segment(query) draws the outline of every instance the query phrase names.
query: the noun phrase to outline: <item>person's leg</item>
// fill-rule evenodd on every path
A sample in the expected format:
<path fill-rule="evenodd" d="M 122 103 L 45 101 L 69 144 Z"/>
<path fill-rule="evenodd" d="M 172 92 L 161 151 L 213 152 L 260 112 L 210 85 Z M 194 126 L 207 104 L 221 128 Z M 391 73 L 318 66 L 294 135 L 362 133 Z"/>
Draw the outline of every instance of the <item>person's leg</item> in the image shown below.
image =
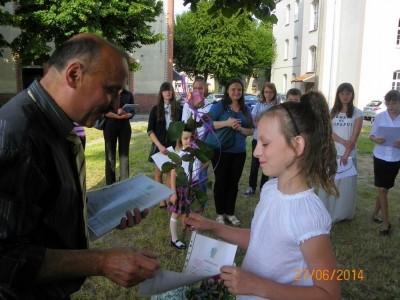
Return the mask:
<path fill-rule="evenodd" d="M 226 153 L 220 153 L 218 149 L 214 152 L 214 156 L 212 160 L 212 164 L 214 169 L 215 178 L 214 189 L 214 198 L 216 210 L 217 215 L 223 215 L 226 213 L 225 208 L 225 203 L 226 189 L 231 187 L 227 187 L 226 184 L 227 170 L 229 170 L 229 161 Z"/>
<path fill-rule="evenodd" d="M 106 125 L 103 131 L 103 134 L 105 142 L 105 166 L 106 184 L 109 185 L 115 182 L 116 178 L 115 178 L 116 156 L 116 149 L 117 137 L 114 131 L 114 128 L 111 127 Z"/>
<path fill-rule="evenodd" d="M 229 171 L 225 176 L 227 177 L 227 181 L 225 191 L 225 202 L 226 212 L 229 220 L 229 216 L 233 216 L 235 212 L 235 207 L 237 196 L 238 190 L 238 186 L 242 173 L 246 158 L 246 153 L 230 153 L 230 167 Z M 238 223 L 233 225 L 239 225 Z M 233 223 L 232 220 L 229 221 Z"/>
<path fill-rule="evenodd" d="M 249 186 L 245 193 L 245 195 L 250 195 L 254 194 L 257 186 L 258 173 L 259 167 L 259 162 L 258 158 L 254 157 L 253 153 L 257 144 L 257 140 L 253 139 L 252 140 L 252 154 L 250 171 L 249 180 Z"/>
<path fill-rule="evenodd" d="M 123 180 L 129 178 L 129 150 L 131 135 L 131 128 L 129 123 L 127 123 L 120 127 L 118 139 L 119 160 L 120 174 L 120 180 Z"/>
<path fill-rule="evenodd" d="M 177 226 L 178 228 L 178 219 L 179 215 L 177 213 L 173 213 L 171 214 L 170 223 L 171 242 L 171 245 L 178 249 L 184 249 L 186 248 L 186 244 L 179 240 L 178 237 Z"/>
<path fill-rule="evenodd" d="M 384 188 L 378 187 L 378 196 L 381 210 L 383 222 L 382 225 L 382 230 L 388 230 L 390 225 L 389 219 L 388 202 L 388 197 L 387 199 L 388 193 L 388 189 Z"/>

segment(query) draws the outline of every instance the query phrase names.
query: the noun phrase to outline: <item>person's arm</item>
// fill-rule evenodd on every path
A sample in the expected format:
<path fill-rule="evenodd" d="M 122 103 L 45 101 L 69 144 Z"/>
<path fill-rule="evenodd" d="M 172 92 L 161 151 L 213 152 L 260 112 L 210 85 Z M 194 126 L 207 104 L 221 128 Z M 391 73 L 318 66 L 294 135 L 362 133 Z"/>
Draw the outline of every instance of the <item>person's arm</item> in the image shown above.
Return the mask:
<path fill-rule="evenodd" d="M 161 153 L 166 154 L 167 152 L 167 150 L 165 146 L 161 144 L 161 143 L 154 132 L 157 126 L 157 118 L 156 114 L 157 108 L 155 105 L 151 110 L 149 116 L 147 132 L 152 142 L 154 143 Z"/>
<path fill-rule="evenodd" d="M 132 286 L 148 278 L 153 277 L 155 272 L 159 267 L 159 263 L 153 254 L 136 251 L 131 248 L 123 248 L 119 249 L 112 249 L 102 250 L 98 249 L 90 250 L 69 250 L 47 249 L 44 259 L 37 276 L 35 280 L 36 284 L 90 276 L 104 276 L 121 286 L 127 287 Z"/>
<path fill-rule="evenodd" d="M 252 128 L 247 128 L 240 126 L 236 129 L 236 130 L 242 134 L 243 135 L 248 136 L 253 135 L 254 129 Z"/>
<path fill-rule="evenodd" d="M 247 249 L 249 244 L 250 236 L 250 229 L 246 229 L 229 226 L 222 224 L 218 223 L 215 221 L 205 218 L 200 215 L 195 213 L 191 213 L 188 218 L 185 219 L 185 224 L 192 230 L 208 231 L 219 237 L 224 240 L 230 243 L 238 245 L 241 249 Z"/>
<path fill-rule="evenodd" d="M 362 128 L 363 119 L 362 115 L 361 117 L 358 117 L 355 121 L 353 129 L 352 134 L 349 140 L 346 144 L 345 147 L 345 151 L 342 157 L 342 160 L 345 166 L 347 164 L 347 160 L 350 154 L 353 150 L 356 144 Z"/>
<path fill-rule="evenodd" d="M 371 131 L 369 137 L 369 139 L 373 142 L 377 144 L 381 144 L 385 142 L 385 141 L 384 137 L 377 136 L 378 127 L 380 126 L 380 122 L 381 118 L 380 119 L 381 113 L 376 116 L 375 121 L 372 126 Z"/>
<path fill-rule="evenodd" d="M 346 145 L 348 142 L 348 141 L 342 138 L 335 133 L 333 131 L 332 136 L 334 141 L 341 144 L 346 147 Z"/>
<path fill-rule="evenodd" d="M 297 279 L 301 279 L 301 276 L 313 277 L 313 286 L 305 287 L 278 283 L 268 279 L 260 277 L 252 273 L 248 272 L 236 267 L 223 267 L 221 277 L 230 292 L 236 295 L 252 295 L 275 300 L 303 300 L 331 300 L 341 299 L 340 290 L 340 286 L 338 281 L 339 273 L 337 273 L 336 262 L 328 235 L 320 235 L 305 241 L 300 247 L 308 267 L 308 270 L 293 270 L 294 273 L 300 272 Z"/>
<path fill-rule="evenodd" d="M 131 115 L 133 114 L 125 112 L 121 109 L 118 109 L 118 113 L 111 112 L 111 111 L 106 113 L 105 116 L 106 117 L 112 119 L 117 119 L 121 120 L 125 119 L 129 119 L 133 116 Z"/>

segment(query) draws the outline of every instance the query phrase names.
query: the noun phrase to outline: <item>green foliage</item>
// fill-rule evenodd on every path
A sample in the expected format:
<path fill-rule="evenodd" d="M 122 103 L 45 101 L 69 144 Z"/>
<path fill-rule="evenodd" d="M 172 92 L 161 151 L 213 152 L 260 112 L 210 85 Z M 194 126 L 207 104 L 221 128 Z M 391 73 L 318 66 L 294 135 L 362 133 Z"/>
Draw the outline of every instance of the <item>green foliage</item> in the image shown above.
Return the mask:
<path fill-rule="evenodd" d="M 255 68 L 265 68 L 271 65 L 275 54 L 275 43 L 272 34 L 272 27 L 269 23 L 257 22 L 251 18 L 250 13 L 237 13 L 232 17 L 227 17 L 221 11 L 211 15 L 209 11 L 212 7 L 212 2 L 199 2 L 196 12 L 185 13 L 177 17 L 175 29 L 174 46 L 174 57 L 177 69 L 182 70 L 191 75 L 198 74 L 203 74 L 206 78 L 210 73 L 222 83 L 231 78 L 252 75 Z"/>
<path fill-rule="evenodd" d="M 239 15 L 251 13 L 258 19 L 262 20 L 265 22 L 277 23 L 277 19 L 275 15 L 272 14 L 272 12 L 275 8 L 275 0 L 214 0 L 211 6 L 208 11 L 211 14 L 215 16 L 220 12 L 226 17 L 235 17 L 235 15 Z M 196 11 L 200 0 L 184 0 L 184 5 L 191 4 L 192 11 Z"/>
<path fill-rule="evenodd" d="M 179 121 L 175 121 L 170 123 L 167 134 L 168 135 L 168 139 L 172 141 L 175 141 L 179 139 L 185 127 L 185 125 L 183 122 Z"/>
<path fill-rule="evenodd" d="M 53 43 L 57 46 L 75 34 L 85 32 L 97 33 L 124 49 L 130 51 L 144 44 L 152 44 L 162 39 L 162 35 L 153 33 L 148 23 L 154 22 L 156 17 L 162 12 L 162 1 L 154 0 L 139 0 L 135 1 L 109 0 L 98 1 L 92 0 L 32 0 L 28 1 L 20 1 L 10 24 L 21 29 L 21 34 L 14 39 L 10 44 L 12 51 L 19 54 L 24 65 L 33 62 L 39 64 L 48 59 Z"/>

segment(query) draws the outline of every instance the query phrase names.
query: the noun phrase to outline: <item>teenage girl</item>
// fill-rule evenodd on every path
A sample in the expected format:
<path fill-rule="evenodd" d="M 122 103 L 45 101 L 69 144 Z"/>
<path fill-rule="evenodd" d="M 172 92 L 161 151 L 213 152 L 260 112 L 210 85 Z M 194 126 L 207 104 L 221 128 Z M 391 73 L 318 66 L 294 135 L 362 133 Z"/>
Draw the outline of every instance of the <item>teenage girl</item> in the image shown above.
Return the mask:
<path fill-rule="evenodd" d="M 238 299 L 308 299 L 340 299 L 340 286 L 335 275 L 336 261 L 332 249 L 329 235 L 331 227 L 331 220 L 329 214 L 323 204 L 314 192 L 313 187 L 322 187 L 331 194 L 338 194 L 333 180 L 336 172 L 336 154 L 329 116 L 329 110 L 323 95 L 315 91 L 301 97 L 301 103 L 289 102 L 275 106 L 262 115 L 258 123 L 258 140 L 254 154 L 259 160 L 264 174 L 275 178 L 265 183 L 261 192 L 260 201 L 256 208 L 250 229 L 235 228 L 207 219 L 194 213 L 184 222 L 193 229 L 210 231 L 226 241 L 236 244 L 247 251 L 241 267 L 226 266 L 222 268 L 220 276 L 228 290 L 235 295 L 239 295 Z"/>
<path fill-rule="evenodd" d="M 147 132 L 152 142 L 151 148 L 148 161 L 153 162 L 151 156 L 156 153 L 159 152 L 166 154 L 168 153 L 167 147 L 174 146 L 175 142 L 168 140 L 167 131 L 171 122 L 181 120 L 182 111 L 175 98 L 175 93 L 172 84 L 169 82 L 163 82 L 160 87 L 158 97 L 158 104 L 152 107 L 149 116 Z M 159 170 L 155 165 L 154 174 L 155 181 L 162 182 L 161 170 Z M 164 201 L 160 203 L 160 208 L 166 208 L 166 202 Z"/>

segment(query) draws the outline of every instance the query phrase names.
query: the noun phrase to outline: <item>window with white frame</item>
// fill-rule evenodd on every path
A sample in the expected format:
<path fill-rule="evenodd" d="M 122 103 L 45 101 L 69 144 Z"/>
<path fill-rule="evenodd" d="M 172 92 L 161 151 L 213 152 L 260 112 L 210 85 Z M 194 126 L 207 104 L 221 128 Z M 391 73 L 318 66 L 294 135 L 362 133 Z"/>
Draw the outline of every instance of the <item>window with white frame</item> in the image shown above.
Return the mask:
<path fill-rule="evenodd" d="M 299 0 L 296 0 L 293 5 L 294 21 L 298 21 L 299 9 Z"/>
<path fill-rule="evenodd" d="M 394 71 L 393 75 L 392 88 L 393 90 L 397 90 L 400 91 L 400 70 L 396 70 L 398 71 Z"/>
<path fill-rule="evenodd" d="M 310 26 L 309 30 L 312 31 L 317 30 L 318 28 L 319 9 L 319 2 L 318 0 L 314 0 L 311 2 L 310 11 Z"/>
<path fill-rule="evenodd" d="M 287 60 L 289 55 L 289 41 L 287 38 L 284 43 L 284 60 Z"/>
<path fill-rule="evenodd" d="M 283 93 L 286 93 L 287 89 L 287 74 L 284 74 L 283 77 L 282 85 L 283 87 Z"/>
<path fill-rule="evenodd" d="M 285 25 L 288 25 L 290 22 L 290 5 L 287 5 L 285 11 Z"/>
<path fill-rule="evenodd" d="M 293 46 L 293 58 L 296 58 L 297 56 L 298 41 L 298 37 L 296 36 L 294 37 Z"/>
<path fill-rule="evenodd" d="M 308 53 L 307 68 L 307 72 L 315 72 L 316 70 L 316 46 L 311 46 L 309 49 Z"/>
<path fill-rule="evenodd" d="M 400 19 L 399 19 L 397 31 L 396 45 L 399 47 L 400 47 Z"/>

